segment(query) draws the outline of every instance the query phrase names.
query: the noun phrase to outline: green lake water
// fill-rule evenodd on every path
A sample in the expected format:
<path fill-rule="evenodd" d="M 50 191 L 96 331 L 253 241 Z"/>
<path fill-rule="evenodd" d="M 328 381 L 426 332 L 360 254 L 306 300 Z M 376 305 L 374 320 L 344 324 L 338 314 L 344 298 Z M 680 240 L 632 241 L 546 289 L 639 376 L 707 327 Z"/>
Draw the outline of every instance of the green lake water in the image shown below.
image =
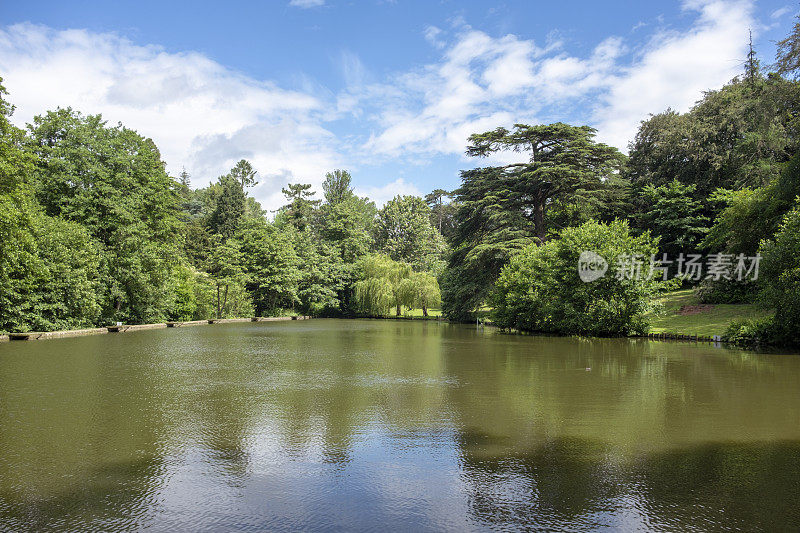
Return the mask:
<path fill-rule="evenodd" d="M 293 322 L 228 324 L 144 331 L 68 339 L 0 344 L 0 530 L 120 531 L 473 530 L 530 530 L 783 531 L 800 529 L 800 355 L 738 351 L 709 345 L 622 339 L 584 339 L 502 335 L 492 330 L 433 322 L 313 320 Z"/>

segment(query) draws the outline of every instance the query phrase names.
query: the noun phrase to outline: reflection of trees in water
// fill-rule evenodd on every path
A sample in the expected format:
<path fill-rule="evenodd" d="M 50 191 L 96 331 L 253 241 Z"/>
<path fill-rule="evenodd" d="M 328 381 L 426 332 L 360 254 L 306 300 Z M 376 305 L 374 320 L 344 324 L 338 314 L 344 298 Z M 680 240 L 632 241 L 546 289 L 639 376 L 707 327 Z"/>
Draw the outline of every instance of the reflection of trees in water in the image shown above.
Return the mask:
<path fill-rule="evenodd" d="M 146 526 L 159 506 L 158 490 L 152 481 L 164 474 L 165 466 L 160 459 L 142 458 L 121 462 L 107 462 L 83 472 L 84 478 L 80 484 L 66 486 L 43 497 L 33 497 L 15 492 L 0 492 L 0 528 L 4 531 L 134 531 Z"/>
<path fill-rule="evenodd" d="M 609 339 L 543 338 L 500 335 L 474 344 L 469 352 L 445 345 L 443 363 L 446 374 L 461 385 L 447 390 L 447 404 L 453 409 L 459 429 L 474 428 L 527 445 L 552 436 L 565 435 L 610 442 L 630 451 L 656 449 L 674 442 L 693 442 L 705 440 L 761 440 L 800 438 L 797 423 L 800 416 L 795 384 L 800 381 L 800 368 L 795 360 L 772 358 L 754 364 L 732 352 L 701 346 Z"/>
<path fill-rule="evenodd" d="M 469 511 L 476 522 L 498 528 L 591 529 L 601 526 L 675 530 L 748 530 L 781 531 L 800 523 L 800 509 L 796 504 L 800 499 L 800 442 L 782 443 L 757 443 L 745 445 L 715 444 L 687 447 L 675 451 L 649 454 L 629 462 L 613 459 L 613 451 L 607 444 L 582 439 L 555 439 L 529 449 L 489 457 L 482 451 L 488 443 L 485 437 L 462 433 L 458 441 L 462 452 L 463 478 L 468 491 Z"/>
<path fill-rule="evenodd" d="M 78 529 L 88 523 L 90 529 L 123 528 L 132 528 L 144 521 L 157 506 L 157 492 L 161 488 L 167 468 L 164 457 L 166 445 L 173 435 L 174 422 L 162 408 L 170 403 L 169 378 L 163 371 L 162 350 L 170 346 L 166 336 L 133 334 L 124 338 L 86 337 L 14 346 L 17 356 L 3 361 L 0 377 L 0 432 L 0 530 Z"/>
<path fill-rule="evenodd" d="M 446 371 L 470 386 L 450 389 L 447 401 L 456 414 L 464 479 L 472 518 L 480 523 L 501 528 L 540 527 L 544 529 L 590 529 L 602 525 L 680 530 L 730 528 L 779 530 L 800 522 L 794 502 L 800 501 L 799 440 L 774 444 L 775 432 L 797 439 L 796 402 L 791 382 L 797 380 L 797 365 L 776 361 L 769 363 L 710 349 L 619 340 L 543 339 L 516 337 L 482 345 L 476 358 L 445 352 Z M 766 398 L 771 406 L 778 397 L 786 400 L 780 409 L 764 412 Z M 748 441 L 754 444 L 722 444 L 724 437 Z M 695 445 L 703 441 L 720 444 Z"/>
<path fill-rule="evenodd" d="M 573 439 L 566 439 L 547 442 L 526 452 L 510 453 L 490 457 L 481 451 L 475 456 L 470 452 L 476 448 L 480 450 L 493 443 L 483 435 L 461 434 L 458 443 L 462 453 L 462 478 L 467 486 L 469 510 L 477 522 L 494 526 L 509 527 L 535 526 L 544 529 L 562 529 L 555 526 L 579 520 L 591 513 L 602 511 L 606 502 L 617 494 L 617 486 L 607 477 L 602 457 L 606 449 L 600 443 Z"/>
<path fill-rule="evenodd" d="M 420 333 L 415 323 L 391 322 L 327 331 L 324 339 L 292 334 L 278 337 L 282 352 L 249 374 L 241 373 L 254 365 L 245 359 L 233 362 L 233 374 L 212 376 L 221 397 L 197 395 L 207 412 L 204 425 L 226 430 L 214 448 L 225 451 L 228 438 L 237 454 L 216 456 L 222 463 L 244 464 L 249 453 L 246 441 L 261 418 L 268 418 L 281 452 L 290 458 L 319 454 L 319 460 L 344 468 L 361 433 L 372 424 L 381 433 L 401 437 L 444 423 L 455 423 L 471 511 L 477 521 L 498 525 L 549 524 L 615 524 L 624 510 L 628 520 L 690 526 L 694 516 L 704 516 L 702 505 L 718 506 L 706 516 L 711 522 L 759 516 L 758 507 L 743 500 L 760 501 L 754 490 L 734 488 L 750 475 L 769 486 L 771 464 L 763 464 L 761 446 L 696 448 L 686 444 L 723 435 L 749 437 L 782 426 L 778 418 L 735 431 L 744 421 L 763 416 L 763 409 L 752 410 L 759 397 L 787 395 L 775 366 L 780 364 L 704 347 L 623 340 L 482 336 L 474 331 L 433 324 Z M 693 486 L 672 485 L 668 472 L 673 460 L 696 465 L 680 479 L 704 479 L 709 449 L 724 462 L 742 461 L 754 472 L 739 471 L 723 486 L 711 482 L 703 496 L 696 496 Z M 783 503 L 777 503 L 774 516 L 785 517 L 793 511 Z M 775 465 L 789 462 L 774 445 Z M 249 376 L 249 384 L 235 386 L 238 374 Z M 712 497 L 716 489 L 730 495 L 727 501 Z M 797 377 L 796 365 L 787 367 L 789 378 Z"/>
<path fill-rule="evenodd" d="M 390 432 L 401 434 L 429 425 L 440 417 L 445 394 L 442 384 L 439 325 L 410 323 L 399 321 L 345 321 L 326 324 L 324 333 L 319 336 L 298 334 L 296 330 L 275 331 L 275 340 L 281 345 L 281 352 L 256 380 L 268 387 L 256 401 L 262 412 L 255 414 L 269 419 L 269 426 L 280 443 L 281 450 L 290 456 L 301 456 L 308 453 L 320 453 L 324 462 L 345 465 L 349 460 L 354 441 L 368 431 Z M 313 329 L 319 327 L 312 321 L 301 326 Z"/>
<path fill-rule="evenodd" d="M 714 524 L 725 524 L 727 529 L 778 531 L 796 529 L 800 524 L 800 441 L 758 442 L 746 444 L 715 443 L 657 454 L 632 466 L 635 487 L 648 507 L 647 512 L 665 524 L 695 525 L 704 529 L 715 529 Z"/>

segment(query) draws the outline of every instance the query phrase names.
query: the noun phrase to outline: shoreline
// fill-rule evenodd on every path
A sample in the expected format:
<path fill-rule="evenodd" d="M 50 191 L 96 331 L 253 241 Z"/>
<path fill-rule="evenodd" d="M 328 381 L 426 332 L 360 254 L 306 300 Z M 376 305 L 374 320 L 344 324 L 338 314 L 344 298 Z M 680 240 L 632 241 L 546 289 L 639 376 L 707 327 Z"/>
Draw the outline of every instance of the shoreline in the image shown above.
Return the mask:
<path fill-rule="evenodd" d="M 312 319 L 312 316 L 302 315 L 295 316 L 210 319 L 188 321 L 174 321 L 146 324 L 138 324 L 67 330 L 61 330 L 45 332 L 25 332 L 0 334 L 0 343 L 5 342 L 43 340 L 120 333 L 143 330 L 174 328 L 188 326 L 209 325 L 231 323 L 286 321 Z M 672 333 L 661 332 L 619 337 L 664 341 L 678 341 L 694 343 L 729 344 L 718 336 L 688 335 Z M 396 320 L 446 322 L 452 322 L 440 316 L 432 317 L 387 316 L 385 317 L 341 317 L 347 320 Z M 541 335 L 541 333 L 517 331 L 513 330 L 508 332 L 523 335 Z M 497 327 L 489 321 L 484 321 L 477 327 Z"/>
<path fill-rule="evenodd" d="M 76 329 L 70 330 L 62 330 L 43 332 L 14 332 L 0 335 L 0 342 L 43 340 L 117 333 L 123 333 L 132 331 L 180 327 L 187 326 L 208 325 L 245 322 L 260 322 L 306 320 L 311 319 L 311 316 L 300 315 L 302 316 L 271 317 L 230 318 L 224 319 L 212 319 L 189 321 L 175 321 L 146 324 L 139 324 Z"/>

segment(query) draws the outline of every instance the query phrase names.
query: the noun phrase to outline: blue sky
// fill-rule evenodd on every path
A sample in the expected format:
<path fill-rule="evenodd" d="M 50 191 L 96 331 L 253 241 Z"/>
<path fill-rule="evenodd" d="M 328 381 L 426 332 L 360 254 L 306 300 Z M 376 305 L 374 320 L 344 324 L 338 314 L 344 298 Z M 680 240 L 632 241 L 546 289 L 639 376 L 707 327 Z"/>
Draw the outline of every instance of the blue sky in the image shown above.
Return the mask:
<path fill-rule="evenodd" d="M 86 113 L 101 113 L 112 122 L 120 121 L 156 141 L 173 175 L 185 166 L 197 186 L 208 183 L 243 156 L 253 161 L 262 181 L 252 193 L 272 210 L 281 204 L 280 188 L 288 182 L 320 183 L 327 169 L 350 168 L 358 191 L 382 202 L 397 193 L 423 194 L 435 188 L 456 188 L 459 170 L 488 163 L 467 159 L 463 154 L 467 134 L 519 122 L 566 122 L 596 126 L 599 139 L 625 149 L 641 119 L 669 107 L 685 111 L 708 88 L 718 87 L 741 70 L 750 29 L 763 61 L 772 61 L 775 41 L 788 33 L 797 7 L 787 1 L 689 0 L 682 2 L 448 2 L 284 0 L 271 2 L 10 2 L 0 1 L 0 73 L 16 107 L 15 122 L 21 126 L 46 109 L 70 105 Z"/>

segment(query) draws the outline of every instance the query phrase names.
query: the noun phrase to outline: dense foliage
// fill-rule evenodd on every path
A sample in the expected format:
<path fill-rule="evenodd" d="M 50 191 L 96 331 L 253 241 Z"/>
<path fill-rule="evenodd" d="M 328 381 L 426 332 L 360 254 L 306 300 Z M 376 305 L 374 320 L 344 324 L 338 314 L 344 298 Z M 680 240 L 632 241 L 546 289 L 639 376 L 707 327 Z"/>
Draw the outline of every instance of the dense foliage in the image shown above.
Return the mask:
<path fill-rule="evenodd" d="M 615 267 L 629 257 L 649 257 L 657 252 L 657 246 L 648 233 L 637 236 L 633 235 L 626 222 L 616 221 L 608 225 L 591 221 L 578 227 L 563 230 L 558 237 L 540 246 L 530 245 L 514 256 L 501 272 L 492 301 L 495 311 L 494 315 L 499 326 L 525 331 L 594 335 L 622 335 L 647 332 L 645 314 L 652 309 L 654 298 L 662 281 L 656 277 L 625 275 L 624 268 Z M 580 256 L 583 251 L 592 251 L 607 261 L 609 268 L 602 278 L 589 282 L 581 281 L 577 268 Z"/>
<path fill-rule="evenodd" d="M 619 169 L 624 157 L 615 149 L 594 141 L 595 130 L 585 126 L 579 127 L 558 123 L 536 126 L 517 124 L 512 131 L 502 128 L 470 136 L 467 155 L 484 157 L 503 150 L 522 151 L 529 153 L 529 162 L 495 167 L 480 168 L 462 172 L 462 186 L 455 192 L 458 209 L 455 214 L 456 227 L 452 240 L 454 250 L 449 262 L 449 271 L 443 280 L 443 309 L 451 318 L 464 320 L 485 301 L 503 265 L 529 243 L 545 243 L 553 228 L 554 218 L 563 219 L 566 212 L 571 213 L 573 222 L 578 215 L 591 216 L 610 187 L 610 179 Z"/>
<path fill-rule="evenodd" d="M 781 226 L 774 238 L 763 242 L 761 250 L 764 256 L 763 275 L 764 290 L 761 296 L 770 306 L 775 307 L 774 324 L 774 332 L 767 341 L 777 341 L 783 344 L 800 345 L 800 202 L 785 217 Z"/>

